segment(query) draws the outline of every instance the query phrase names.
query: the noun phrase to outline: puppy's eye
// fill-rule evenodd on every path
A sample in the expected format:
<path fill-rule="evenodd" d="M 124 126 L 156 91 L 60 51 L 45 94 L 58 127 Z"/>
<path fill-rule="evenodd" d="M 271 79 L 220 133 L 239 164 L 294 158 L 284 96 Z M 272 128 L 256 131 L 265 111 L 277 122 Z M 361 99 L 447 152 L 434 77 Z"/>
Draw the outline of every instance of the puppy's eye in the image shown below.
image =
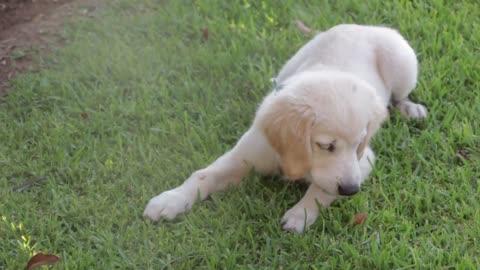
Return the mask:
<path fill-rule="evenodd" d="M 323 150 L 325 150 L 329 152 L 334 152 L 335 150 L 335 145 L 333 143 L 327 144 L 325 144 L 319 143 L 318 142 L 316 143 L 319 148 Z"/>

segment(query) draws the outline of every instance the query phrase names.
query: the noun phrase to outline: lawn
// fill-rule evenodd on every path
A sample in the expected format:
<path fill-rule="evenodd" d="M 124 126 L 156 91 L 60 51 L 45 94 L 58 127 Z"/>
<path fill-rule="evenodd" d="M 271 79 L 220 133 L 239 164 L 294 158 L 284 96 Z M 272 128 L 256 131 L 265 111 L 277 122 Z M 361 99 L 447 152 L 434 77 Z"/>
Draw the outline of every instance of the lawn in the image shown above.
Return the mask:
<path fill-rule="evenodd" d="M 480 269 L 480 10 L 477 1 L 292 1 L 240 1 L 200 0 L 194 1 L 116 0 L 110 2 L 93 19 L 69 24 L 64 33 L 66 45 L 48 56 L 48 68 L 38 73 L 25 74 L 14 81 L 10 95 L 0 103 L 0 269 L 22 269 L 31 255 L 40 252 L 58 254 L 62 259 L 53 269 Z M 304 190 L 303 186 L 252 174 L 237 188 L 213 196 L 173 222 L 150 223 L 141 218 L 144 207 L 150 198 L 181 183 L 195 170 L 207 165 L 232 146 L 249 126 L 257 105 L 271 88 L 270 80 L 286 60 L 308 40 L 291 22 L 297 18 L 318 31 L 340 23 L 381 24 L 395 27 L 408 39 L 418 55 L 420 63 L 419 83 L 412 98 L 425 104 L 430 112 L 426 121 L 405 120 L 394 110 L 373 143 L 378 159 L 373 173 L 358 195 L 322 210 L 316 223 L 302 235 L 284 232 L 279 224 L 283 213 L 300 199 Z M 369 218 L 361 225 L 353 225 L 354 214 L 365 211 Z M 46 177 L 34 185 L 18 188 L 25 180 Z"/>

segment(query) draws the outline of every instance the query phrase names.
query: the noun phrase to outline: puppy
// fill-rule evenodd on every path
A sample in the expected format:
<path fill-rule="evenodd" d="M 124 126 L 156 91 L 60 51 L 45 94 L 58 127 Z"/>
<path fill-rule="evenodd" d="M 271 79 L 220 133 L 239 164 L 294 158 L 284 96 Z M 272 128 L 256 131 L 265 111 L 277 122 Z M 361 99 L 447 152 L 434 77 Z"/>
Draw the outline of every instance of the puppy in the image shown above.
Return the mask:
<path fill-rule="evenodd" d="M 265 175 L 282 174 L 291 180 L 306 179 L 310 184 L 305 195 L 295 206 L 286 212 L 282 219 L 283 229 L 300 233 L 314 223 L 318 215 L 318 204 L 327 207 L 337 198 L 356 194 L 371 170 L 375 157 L 369 146 L 369 142 L 387 116 L 387 106 L 391 103 L 407 117 L 420 118 L 426 117 L 426 108 L 409 100 L 408 95 L 415 87 L 417 80 L 417 61 L 415 53 L 404 38 L 395 30 L 384 27 L 353 25 L 339 25 L 317 35 L 305 45 L 285 64 L 276 78 L 276 88 L 266 96 L 257 111 L 252 125 L 232 149 L 207 167 L 193 173 L 182 185 L 164 192 L 150 200 L 144 212 L 144 216 L 154 221 L 164 218 L 170 220 L 192 208 L 198 197 L 203 200 L 213 192 L 221 191 L 231 185 L 238 184 L 251 169 Z"/>

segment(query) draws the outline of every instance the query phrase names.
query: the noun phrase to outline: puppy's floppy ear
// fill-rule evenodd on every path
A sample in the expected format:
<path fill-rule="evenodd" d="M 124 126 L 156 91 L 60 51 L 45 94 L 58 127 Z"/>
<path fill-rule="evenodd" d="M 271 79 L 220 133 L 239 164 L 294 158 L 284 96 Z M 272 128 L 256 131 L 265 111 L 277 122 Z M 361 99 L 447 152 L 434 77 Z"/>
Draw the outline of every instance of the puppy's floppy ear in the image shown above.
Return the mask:
<path fill-rule="evenodd" d="M 314 113 L 310 107 L 297 98 L 285 95 L 281 96 L 279 95 L 273 97 L 262 105 L 258 112 L 258 116 L 259 125 L 270 144 L 279 155 L 281 160 L 281 165 L 284 175 L 291 179 L 296 180 L 305 177 L 305 173 L 310 170 L 312 149 L 311 148 L 311 135 L 312 129 L 315 119 Z"/>
<path fill-rule="evenodd" d="M 384 121 L 388 114 L 387 108 L 383 104 L 380 99 L 377 95 L 374 101 L 371 116 L 367 125 L 367 133 L 363 141 L 362 141 L 357 149 L 357 157 L 359 161 L 362 158 L 364 151 L 373 136 L 380 127 L 383 121 Z"/>

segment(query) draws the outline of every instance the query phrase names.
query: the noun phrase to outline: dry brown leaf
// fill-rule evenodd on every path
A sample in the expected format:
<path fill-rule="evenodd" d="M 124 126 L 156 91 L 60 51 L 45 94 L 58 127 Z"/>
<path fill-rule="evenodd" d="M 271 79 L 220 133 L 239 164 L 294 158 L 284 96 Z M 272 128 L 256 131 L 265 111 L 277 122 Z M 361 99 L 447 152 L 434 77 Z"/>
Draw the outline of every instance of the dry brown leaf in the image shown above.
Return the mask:
<path fill-rule="evenodd" d="M 204 41 L 208 41 L 209 35 L 209 33 L 208 28 L 204 28 L 202 31 L 202 40 Z"/>
<path fill-rule="evenodd" d="M 30 258 L 30 259 L 27 264 L 26 269 L 26 270 L 30 270 L 40 266 L 45 265 L 57 263 L 60 259 L 58 256 L 52 254 L 48 254 L 38 253 L 37 254 Z"/>
<path fill-rule="evenodd" d="M 366 221 L 367 217 L 368 217 L 366 213 L 357 213 L 354 217 L 354 224 L 357 225 L 358 225 Z"/>
<path fill-rule="evenodd" d="M 81 115 L 82 119 L 87 120 L 88 120 L 89 116 L 87 112 L 82 112 Z"/>

